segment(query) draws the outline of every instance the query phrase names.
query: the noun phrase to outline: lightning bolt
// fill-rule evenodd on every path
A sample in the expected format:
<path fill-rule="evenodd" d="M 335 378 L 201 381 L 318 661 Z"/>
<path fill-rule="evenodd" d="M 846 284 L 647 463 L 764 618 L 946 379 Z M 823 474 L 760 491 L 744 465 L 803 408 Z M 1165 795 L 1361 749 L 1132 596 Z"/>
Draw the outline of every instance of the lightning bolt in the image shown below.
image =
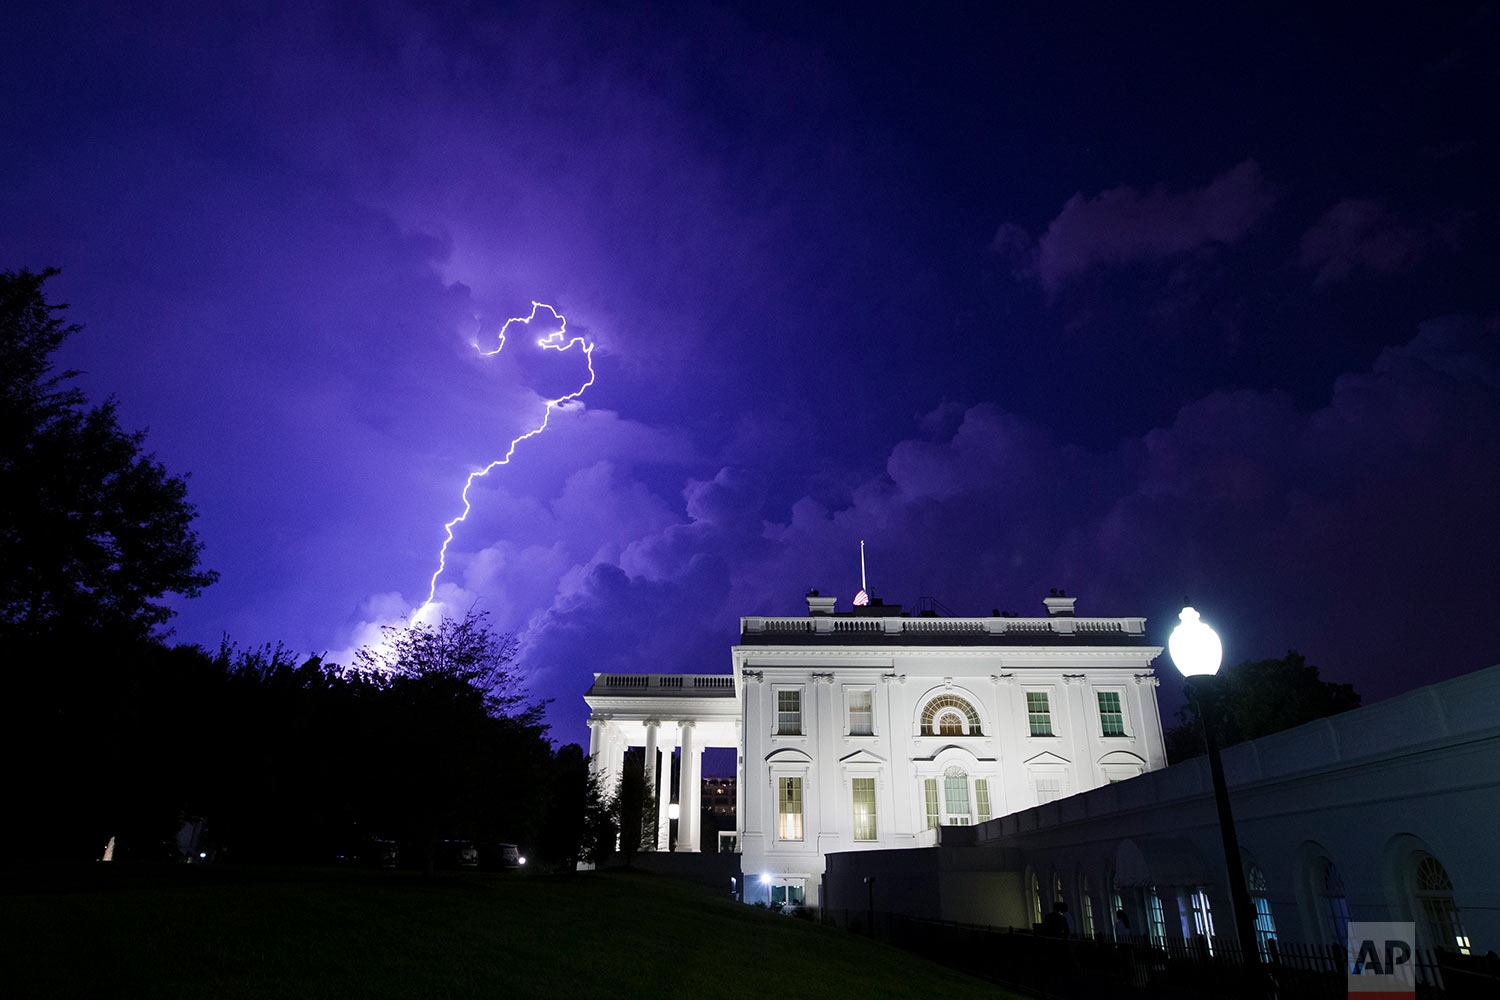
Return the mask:
<path fill-rule="evenodd" d="M 540 309 L 547 309 L 558 321 L 559 329 L 538 340 L 537 345 L 543 349 L 565 352 L 577 346 L 582 350 L 588 369 L 588 379 L 575 390 L 558 398 L 547 400 L 542 419 L 538 425 L 513 439 L 502 457 L 481 468 L 470 472 L 461 493 L 463 512 L 445 524 L 445 538 L 439 552 L 438 568 L 431 577 L 428 595 L 423 607 L 433 604 L 438 580 L 445 571 L 447 550 L 454 537 L 454 527 L 465 521 L 471 510 L 469 491 L 475 480 L 486 476 L 495 469 L 509 463 L 520 443 L 544 432 L 549 424 L 551 414 L 561 406 L 580 397 L 595 381 L 595 371 L 591 361 L 594 345 L 581 336 L 567 337 L 566 319 L 551 306 L 533 301 L 530 316 L 509 318 L 499 332 L 499 345 L 492 351 L 479 350 L 482 356 L 494 356 L 505 347 L 507 331 L 513 323 L 529 325 Z"/>

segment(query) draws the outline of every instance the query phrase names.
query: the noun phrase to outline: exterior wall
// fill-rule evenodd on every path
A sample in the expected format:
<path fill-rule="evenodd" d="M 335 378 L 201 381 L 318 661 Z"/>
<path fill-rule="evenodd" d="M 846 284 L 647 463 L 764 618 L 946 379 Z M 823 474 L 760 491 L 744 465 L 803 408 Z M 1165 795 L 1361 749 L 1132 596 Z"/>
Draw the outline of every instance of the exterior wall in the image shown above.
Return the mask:
<path fill-rule="evenodd" d="M 1032 806 L 1038 801 L 1038 779 L 1058 781 L 1063 796 L 1163 766 L 1165 759 L 1151 661 L 1161 650 L 1146 646 L 908 646 L 843 644 L 834 646 L 740 645 L 733 650 L 734 667 L 742 682 L 744 779 L 741 789 L 741 847 L 748 902 L 766 898 L 770 885 L 802 884 L 808 904 L 817 904 L 827 855 L 838 851 L 912 849 L 936 843 L 936 832 L 928 828 L 924 781 L 936 780 L 940 806 L 946 806 L 945 774 L 956 769 L 966 775 L 970 823 L 979 820 L 978 779 L 987 782 L 991 817 Z M 947 694 L 967 701 L 979 715 L 979 734 L 921 735 L 920 722 L 925 705 Z M 802 780 L 803 828 L 801 841 L 778 837 L 778 782 L 782 777 Z M 876 839 L 857 842 L 852 794 L 854 778 L 875 779 Z M 796 690 L 802 701 L 802 730 L 796 735 L 777 734 L 777 693 Z M 1118 693 L 1124 713 L 1125 734 L 1103 736 L 1096 695 L 1102 690 Z M 851 734 L 849 698 L 856 690 L 873 693 L 874 735 Z M 1048 693 L 1053 735 L 1031 736 L 1025 695 L 1029 691 Z"/>
<path fill-rule="evenodd" d="M 1224 762 L 1242 853 L 1264 873 L 1278 940 L 1324 946 L 1333 942 L 1318 876 L 1319 858 L 1331 859 L 1342 877 L 1350 920 L 1417 921 L 1419 947 L 1453 946 L 1454 942 L 1433 941 L 1413 892 L 1413 860 L 1425 851 L 1439 861 L 1453 882 L 1452 897 L 1475 955 L 1500 947 L 1500 867 L 1494 863 L 1493 834 L 1500 825 L 1500 665 L 1223 751 Z M 1008 815 L 970 830 L 944 828 L 935 869 L 1006 872 L 1019 876 L 1010 891 L 1021 894 L 999 908 L 1031 915 L 1030 878 L 1034 873 L 1049 910 L 1051 880 L 1060 875 L 1071 912 L 1081 915 L 1086 878 L 1098 934 L 1109 934 L 1113 910 L 1104 888 L 1116 881 L 1134 933 L 1146 933 L 1147 893 L 1155 886 L 1170 937 L 1191 936 L 1191 917 L 1183 925 L 1186 896 L 1197 887 L 1207 892 L 1218 935 L 1234 937 L 1225 881 L 1223 851 L 1206 760 L 1201 757 L 1127 781 Z M 883 855 L 846 854 L 830 869 L 829 894 L 835 899 L 857 893 L 862 878 L 887 863 Z M 952 896 L 945 883 L 933 876 L 924 890 L 945 919 L 982 922 L 973 902 Z"/>

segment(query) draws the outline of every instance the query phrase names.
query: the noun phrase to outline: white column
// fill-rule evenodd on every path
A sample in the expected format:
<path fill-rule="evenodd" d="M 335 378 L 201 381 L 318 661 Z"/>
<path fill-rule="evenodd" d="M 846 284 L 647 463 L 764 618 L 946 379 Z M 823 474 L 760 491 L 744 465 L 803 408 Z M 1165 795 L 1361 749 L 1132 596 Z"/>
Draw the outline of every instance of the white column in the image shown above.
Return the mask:
<path fill-rule="evenodd" d="M 669 802 L 671 795 L 670 773 L 672 758 L 670 744 L 658 747 L 658 751 L 660 771 L 657 821 L 656 850 L 667 851 L 670 846 L 670 831 Z"/>
<path fill-rule="evenodd" d="M 735 726 L 736 739 L 735 743 L 736 761 L 735 807 L 736 815 L 736 851 L 743 842 L 744 818 L 743 814 L 744 792 L 744 772 L 745 746 L 743 736 L 743 724 L 741 719 L 735 719 Z"/>
<path fill-rule="evenodd" d="M 643 773 L 646 798 L 649 802 L 650 795 L 659 787 L 656 777 L 657 753 L 659 720 L 650 719 L 645 721 L 646 735 L 645 751 L 643 757 Z M 659 824 L 656 817 L 649 817 L 649 820 L 657 825 L 659 836 Z M 652 848 L 656 849 L 656 838 L 653 838 Z M 643 825 L 648 818 L 643 816 Z"/>
<path fill-rule="evenodd" d="M 1136 733 L 1141 754 L 1147 761 L 1146 769 L 1151 770 L 1166 766 L 1162 728 L 1156 691 L 1159 680 L 1155 675 L 1137 674 L 1134 679 L 1138 723 Z"/>
<path fill-rule="evenodd" d="M 685 721 L 680 724 L 682 753 L 679 778 L 679 820 L 676 852 L 694 852 L 698 851 L 697 836 L 697 817 L 694 805 L 697 798 L 698 775 L 701 771 L 695 744 L 695 722 Z"/>
<path fill-rule="evenodd" d="M 1075 759 L 1074 766 L 1075 782 L 1070 792 L 1080 792 L 1097 787 L 1099 783 L 1094 758 L 1094 734 L 1096 723 L 1089 701 L 1093 697 L 1085 674 L 1064 675 L 1064 693 L 1069 705 L 1071 739 Z"/>
<path fill-rule="evenodd" d="M 606 730 L 606 747 L 604 754 L 606 765 L 603 777 L 604 781 L 603 792 L 606 797 L 614 794 L 618 790 L 620 778 L 623 767 L 623 748 L 621 738 L 612 730 Z"/>
<path fill-rule="evenodd" d="M 590 739 L 588 765 L 590 772 L 595 774 L 599 772 L 602 762 L 600 755 L 602 747 L 602 736 L 604 724 L 601 720 L 591 718 L 588 723 L 590 730 Z"/>
<path fill-rule="evenodd" d="M 999 747 L 1000 775 L 991 785 L 992 813 L 996 818 L 1030 805 L 1027 792 L 1022 733 L 1029 732 L 1027 716 L 1017 704 L 1020 694 L 1013 672 L 1001 672 L 992 676 L 994 692 L 995 738 Z"/>
<path fill-rule="evenodd" d="M 690 765 L 691 813 L 692 839 L 690 844 L 692 852 L 701 850 L 702 802 L 702 757 L 705 748 L 695 739 L 693 750 L 690 757 L 686 758 Z"/>

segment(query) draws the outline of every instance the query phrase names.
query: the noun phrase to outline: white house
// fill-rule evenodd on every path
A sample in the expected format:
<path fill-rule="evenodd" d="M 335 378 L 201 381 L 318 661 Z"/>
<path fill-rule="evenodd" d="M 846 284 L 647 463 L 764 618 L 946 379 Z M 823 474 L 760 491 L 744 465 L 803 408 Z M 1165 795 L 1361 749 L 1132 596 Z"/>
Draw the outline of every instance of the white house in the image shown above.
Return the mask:
<path fill-rule="evenodd" d="M 1143 617 L 1076 617 L 1074 597 L 1047 597 L 1045 617 L 943 618 L 878 602 L 839 613 L 833 599 L 811 593 L 806 617 L 743 617 L 730 675 L 597 675 L 589 691 L 592 765 L 610 786 L 619 776 L 626 747 L 645 746 L 648 785 L 662 787 L 675 746 L 683 751 L 678 801 L 686 804 L 675 850 L 696 852 L 701 753 L 706 745 L 737 747 L 737 820 L 745 899 L 815 904 L 828 852 L 932 846 L 940 825 L 970 825 L 1165 766 L 1153 661 L 1163 650 L 1147 641 Z M 668 847 L 668 794 L 660 797 L 658 849 Z"/>
<path fill-rule="evenodd" d="M 1079 618 L 1070 597 L 1047 598 L 1045 617 L 940 618 L 878 603 L 839 613 L 833 600 L 813 592 L 804 618 L 743 617 L 740 642 L 731 652 L 742 703 L 739 839 L 747 900 L 818 903 L 818 888 L 830 851 L 931 846 L 940 825 L 969 825 L 1165 766 L 1152 662 L 1162 649 L 1147 642 L 1144 618 Z"/>

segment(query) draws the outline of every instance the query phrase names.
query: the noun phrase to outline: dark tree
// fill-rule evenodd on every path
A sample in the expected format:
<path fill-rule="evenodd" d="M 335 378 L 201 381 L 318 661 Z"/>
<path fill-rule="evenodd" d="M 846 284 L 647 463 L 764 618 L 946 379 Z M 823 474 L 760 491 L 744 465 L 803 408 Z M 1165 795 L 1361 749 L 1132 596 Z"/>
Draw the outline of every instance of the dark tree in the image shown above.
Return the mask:
<path fill-rule="evenodd" d="M 580 855 L 583 860 L 599 865 L 604 863 L 614 852 L 619 829 L 621 799 L 619 786 L 607 788 L 597 772 L 588 771 L 584 785 L 583 808 L 583 833 L 580 846 Z"/>
<path fill-rule="evenodd" d="M 440 838 L 463 835 L 471 839 L 503 839 L 504 833 L 536 833 L 538 812 L 545 796 L 550 749 L 544 739 L 543 702 L 528 703 L 515 663 L 515 637 L 496 635 L 488 626 L 486 613 L 470 611 L 462 620 L 445 618 L 436 626 L 419 623 L 402 628 L 386 627 L 384 644 L 359 650 L 356 669 L 370 682 L 384 686 L 386 693 L 371 750 L 378 752 L 382 774 L 389 792 L 384 822 L 401 829 L 406 840 L 416 847 L 430 873 Z"/>
<path fill-rule="evenodd" d="M 1317 667 L 1306 663 L 1304 656 L 1292 649 L 1284 658 L 1245 662 L 1223 669 L 1217 677 L 1220 723 L 1217 733 L 1221 747 L 1249 740 L 1359 707 L 1361 700 L 1352 685 L 1321 680 Z M 1164 733 L 1169 761 L 1178 762 L 1206 753 L 1201 726 L 1191 705 L 1178 709 L 1179 724 Z"/>
<path fill-rule="evenodd" d="M 64 306 L 47 303 L 42 286 L 55 272 L 0 272 L 0 494 L 6 498 L 0 509 L 0 629 L 12 635 L 90 628 L 140 636 L 153 634 L 174 614 L 160 599 L 170 592 L 194 597 L 217 576 L 199 567 L 201 544 L 192 526 L 196 511 L 186 500 L 186 477 L 170 475 L 144 448 L 144 432 L 125 432 L 118 424 L 114 398 L 90 407 L 80 389 L 68 383 L 80 373 L 56 370 L 52 355 L 80 327 L 62 321 Z"/>

